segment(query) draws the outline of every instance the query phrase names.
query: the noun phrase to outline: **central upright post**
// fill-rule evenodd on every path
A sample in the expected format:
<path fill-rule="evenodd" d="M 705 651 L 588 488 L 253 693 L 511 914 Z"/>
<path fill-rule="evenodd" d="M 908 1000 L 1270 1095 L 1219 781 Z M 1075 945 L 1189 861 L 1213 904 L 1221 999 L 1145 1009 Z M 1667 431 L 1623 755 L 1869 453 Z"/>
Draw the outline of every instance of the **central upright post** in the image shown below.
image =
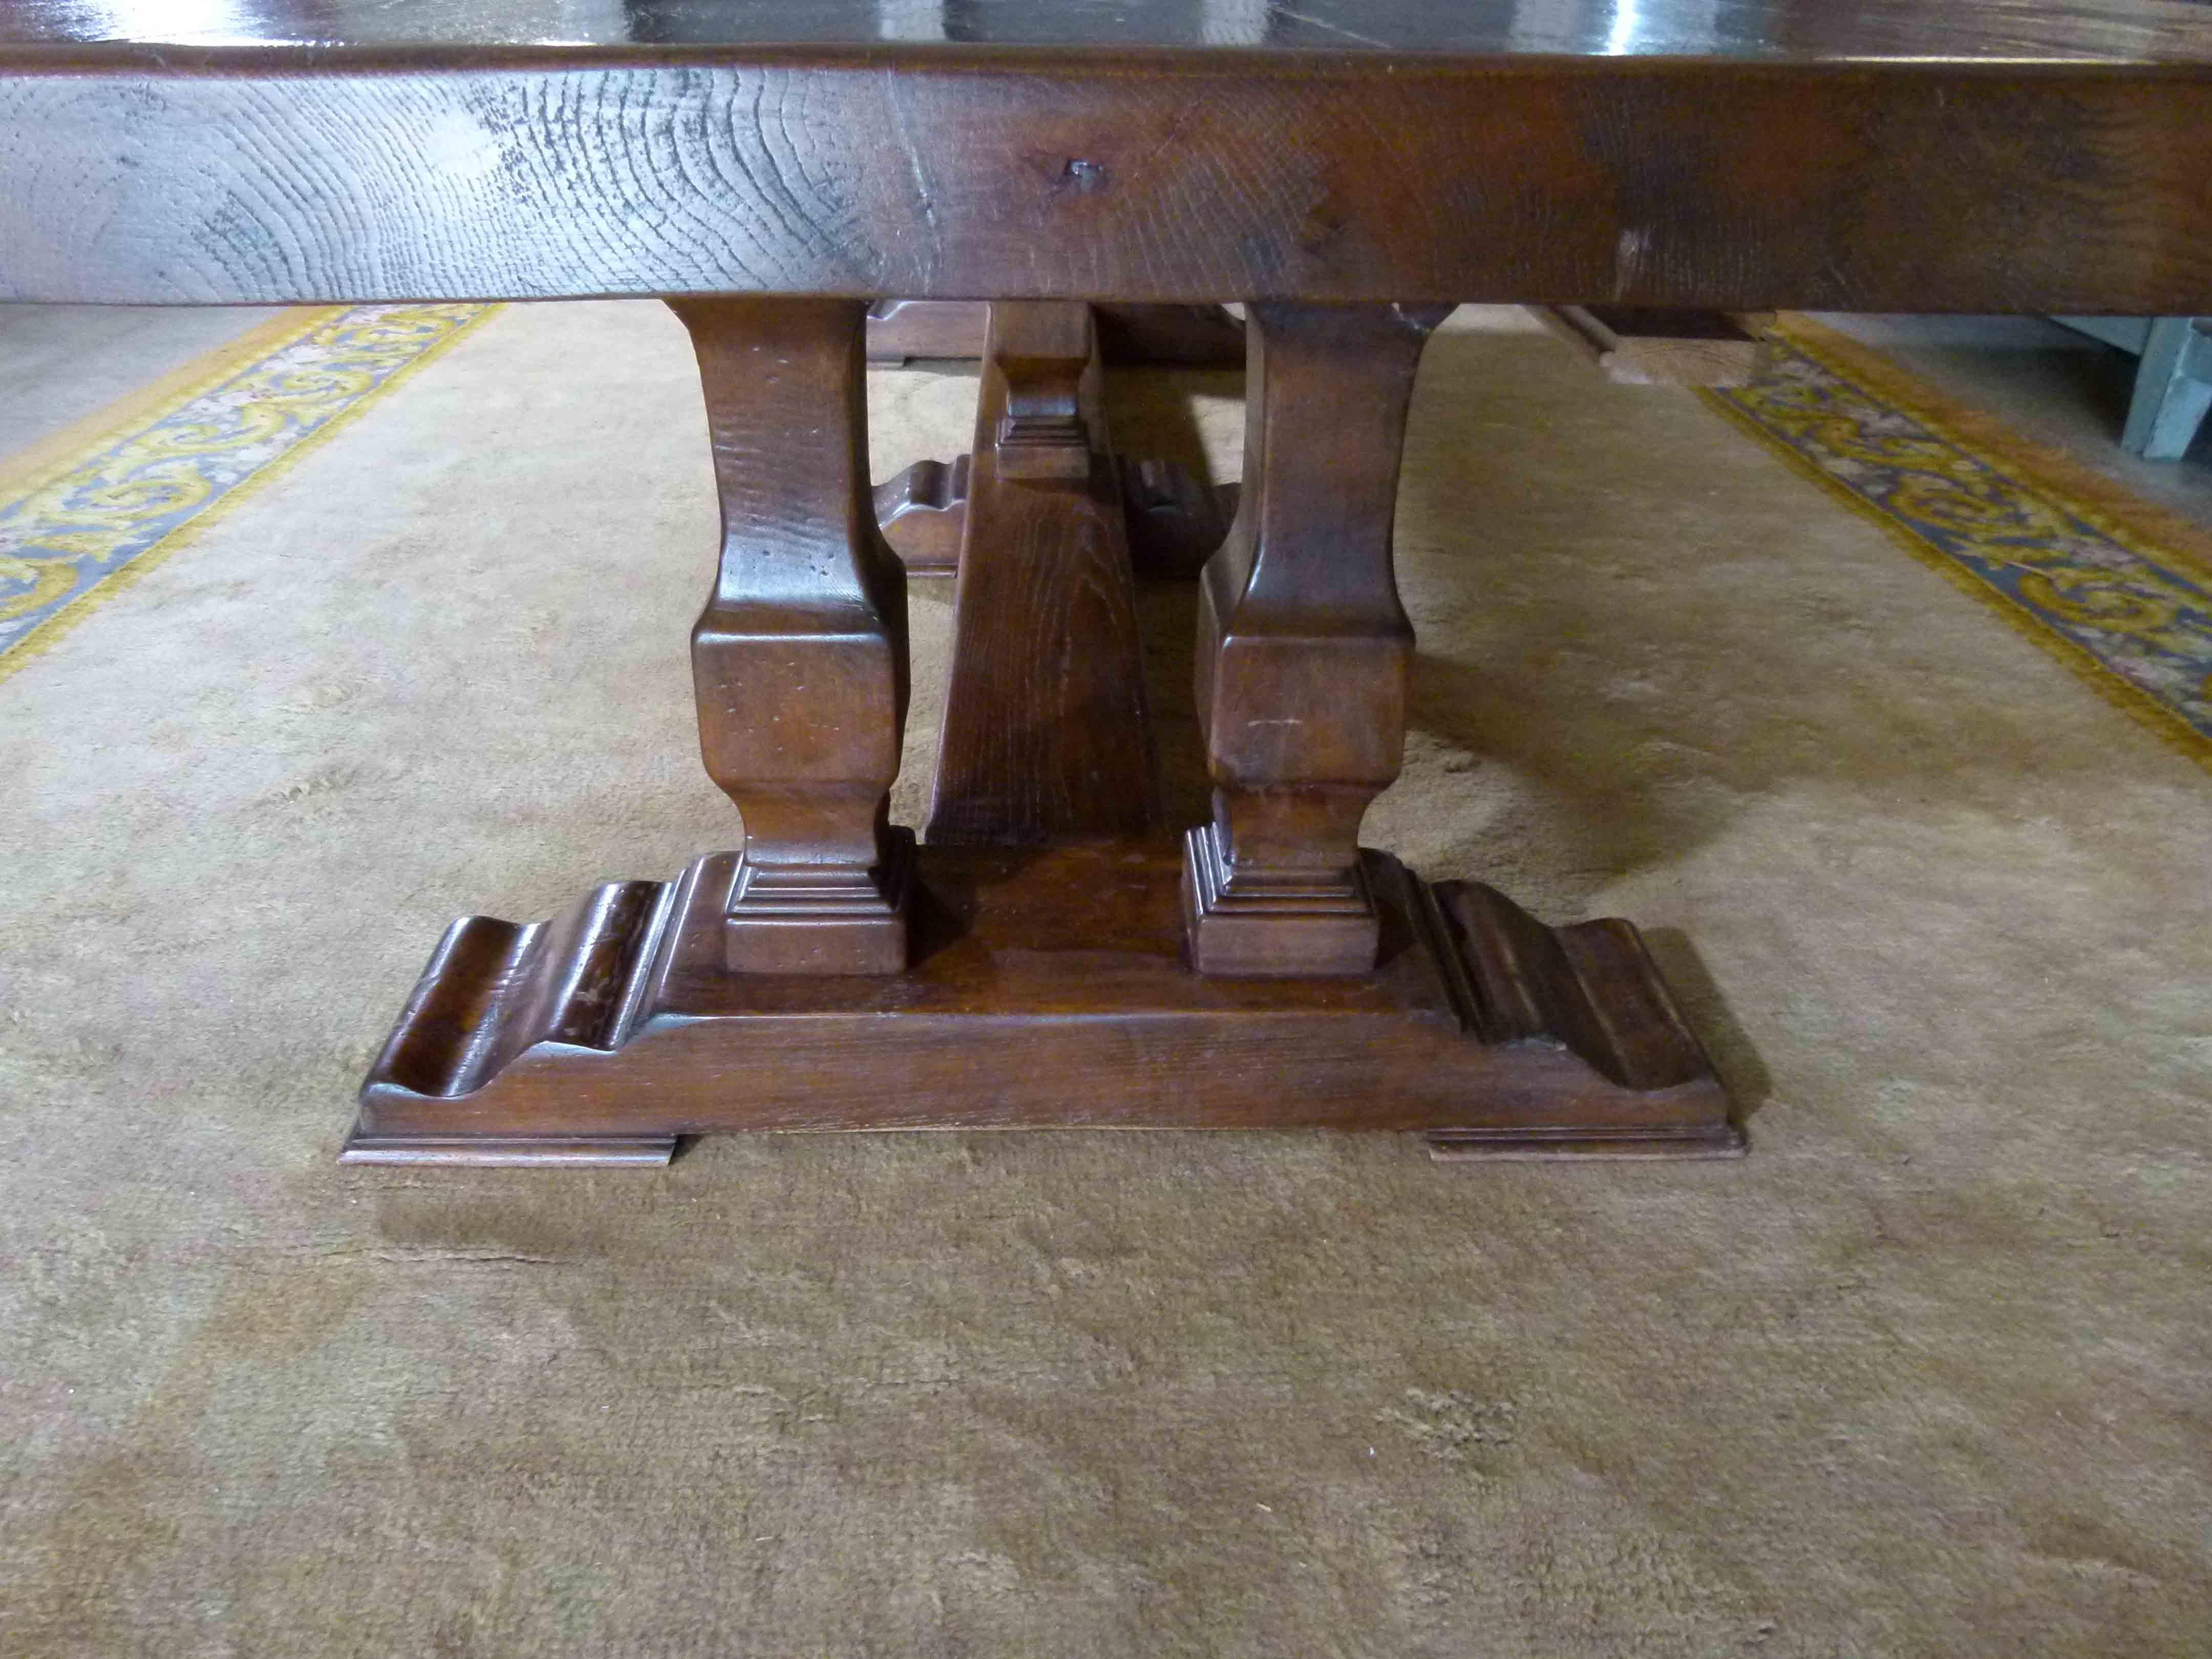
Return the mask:
<path fill-rule="evenodd" d="M 926 842 L 933 845 L 1012 845 L 1146 834 L 1158 816 L 1142 678 L 1136 597 L 1118 471 L 1108 439 L 1100 352 L 1091 307 L 1075 302 L 1016 302 L 991 304 L 958 568 L 953 653 Z"/>

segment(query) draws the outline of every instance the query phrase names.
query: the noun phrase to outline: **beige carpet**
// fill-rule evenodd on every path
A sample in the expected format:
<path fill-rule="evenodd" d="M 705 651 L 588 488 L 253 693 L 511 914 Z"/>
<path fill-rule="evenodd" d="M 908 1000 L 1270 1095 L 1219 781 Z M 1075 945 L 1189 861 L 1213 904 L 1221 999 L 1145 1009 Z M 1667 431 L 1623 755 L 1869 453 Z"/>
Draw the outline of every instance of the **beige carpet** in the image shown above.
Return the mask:
<path fill-rule="evenodd" d="M 355 1083 L 440 929 L 464 911 L 534 917 L 608 876 L 665 876 L 737 829 L 695 760 L 684 642 L 714 539 L 697 392 L 678 326 L 650 304 L 510 309 L 0 686 L 0 1095 L 9 1151 L 0 1194 L 0 1653 L 9 1655 L 1677 1656 L 2202 1655 L 2212 1650 L 2212 800 L 2206 775 L 1685 393 L 1607 389 L 1547 340 L 1467 313 L 1431 348 L 1414 415 L 1399 548 L 1423 650 L 1409 769 L 1369 831 L 1436 876 L 1483 875 L 1553 921 L 1617 911 L 1641 920 L 1744 1102 L 1754 1150 L 1741 1164 L 1440 1169 L 1398 1139 L 1091 1133 L 709 1139 L 663 1173 L 337 1170 Z M 879 467 L 964 447 L 970 381 L 915 371 L 878 377 Z M 1234 453 L 1233 380 L 1194 376 L 1194 418 L 1158 380 L 1126 392 L 1125 447 L 1159 448 L 1183 417 Z M 918 705 L 902 811 L 922 799 L 949 592 L 917 590 Z M 1164 686 L 1178 689 L 1188 594 L 1151 599 Z"/>

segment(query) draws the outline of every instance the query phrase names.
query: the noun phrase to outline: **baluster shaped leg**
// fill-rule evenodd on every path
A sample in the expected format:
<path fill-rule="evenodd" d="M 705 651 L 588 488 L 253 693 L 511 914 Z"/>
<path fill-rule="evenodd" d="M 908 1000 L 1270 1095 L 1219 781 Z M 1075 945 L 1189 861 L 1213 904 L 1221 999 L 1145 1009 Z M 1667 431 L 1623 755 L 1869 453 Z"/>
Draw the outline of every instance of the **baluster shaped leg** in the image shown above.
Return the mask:
<path fill-rule="evenodd" d="M 669 301 L 692 336 L 702 373 L 724 532 L 716 584 L 691 639 L 705 769 L 738 807 L 746 834 L 725 923 L 725 963 L 735 973 L 884 974 L 904 969 L 913 835 L 888 824 L 888 790 L 896 774 L 908 687 L 904 574 L 877 531 L 867 471 L 864 363 L 865 302 L 832 300 L 735 298 Z"/>
<path fill-rule="evenodd" d="M 1237 518 L 1203 576 L 1196 690 L 1213 787 L 1213 820 L 1188 834 L 1182 890 L 1193 964 L 1204 974 L 1261 976 L 1364 973 L 1376 964 L 1380 923 L 1360 867 L 1358 833 L 1366 806 L 1400 772 L 1413 633 L 1395 592 L 1390 543 L 1406 414 L 1422 347 L 1449 306 L 1258 304 L 1248 308 L 1247 454 Z"/>

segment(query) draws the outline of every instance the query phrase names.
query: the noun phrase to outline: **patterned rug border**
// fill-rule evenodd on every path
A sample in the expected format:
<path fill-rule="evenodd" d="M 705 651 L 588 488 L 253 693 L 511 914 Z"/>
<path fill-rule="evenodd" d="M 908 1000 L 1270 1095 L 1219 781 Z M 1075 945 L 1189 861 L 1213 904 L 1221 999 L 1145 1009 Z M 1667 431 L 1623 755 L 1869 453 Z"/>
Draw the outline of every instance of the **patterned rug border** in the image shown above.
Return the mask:
<path fill-rule="evenodd" d="M 276 352 L 283 349 L 345 312 L 345 307 L 331 306 L 289 309 L 197 356 L 173 371 L 0 460 L 0 498 L 17 497 L 48 486 L 69 471 L 219 386 Z"/>
<path fill-rule="evenodd" d="M 1948 396 L 1878 352 L 1808 317 L 1784 313 L 1771 327 L 1778 339 L 1828 373 L 1904 413 L 1932 434 L 1996 473 L 2021 492 L 2049 503 L 2119 544 L 2147 546 L 2176 571 L 2212 592 L 2212 533 L 2140 496 L 2072 459 Z M 1884 532 L 1892 540 L 2064 665 L 2088 689 L 2183 756 L 2212 771 L 2212 738 L 2175 709 L 1982 578 L 1885 506 L 1828 471 L 1720 390 L 1702 388 L 1699 395 L 1709 406 L 1838 501 Z"/>
<path fill-rule="evenodd" d="M 201 507 L 31 626 L 13 641 L 0 643 L 0 683 L 52 648 L 95 611 L 125 592 L 224 519 L 231 510 L 283 476 L 294 465 L 496 313 L 502 307 L 322 307 L 289 311 L 197 356 L 181 368 L 0 463 L 0 514 L 155 429 L 194 404 L 262 368 L 355 313 L 466 309 L 470 313 L 263 463 L 238 478 Z"/>

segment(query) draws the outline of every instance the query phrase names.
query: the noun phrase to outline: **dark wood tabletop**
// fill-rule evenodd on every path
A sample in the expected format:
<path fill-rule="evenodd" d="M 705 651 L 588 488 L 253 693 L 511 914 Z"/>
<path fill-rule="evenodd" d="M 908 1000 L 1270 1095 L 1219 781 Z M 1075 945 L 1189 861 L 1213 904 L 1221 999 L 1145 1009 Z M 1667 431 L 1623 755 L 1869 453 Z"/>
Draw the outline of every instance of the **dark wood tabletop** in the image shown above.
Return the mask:
<path fill-rule="evenodd" d="M 2212 8 L 2180 0 L 1307 0 L 1295 5 L 1226 0 L 254 0 L 173 7 L 28 0 L 0 9 L 0 299 L 196 303 L 763 293 L 960 298 L 1480 300 L 1703 307 L 2191 312 L 2212 309 Z"/>
<path fill-rule="evenodd" d="M 890 49 L 900 56 L 932 43 L 1037 47 L 1152 47 L 1608 57 L 1666 56 L 1778 60 L 1904 59 L 2061 60 L 2131 64 L 2212 59 L 2212 17 L 2197 0 L 225 0 L 225 3 L 120 6 L 88 0 L 23 0 L 0 11 L 0 45 L 314 48 L 320 54 L 379 48 L 516 47 L 601 55 L 616 47 L 751 48 L 797 45 Z"/>

